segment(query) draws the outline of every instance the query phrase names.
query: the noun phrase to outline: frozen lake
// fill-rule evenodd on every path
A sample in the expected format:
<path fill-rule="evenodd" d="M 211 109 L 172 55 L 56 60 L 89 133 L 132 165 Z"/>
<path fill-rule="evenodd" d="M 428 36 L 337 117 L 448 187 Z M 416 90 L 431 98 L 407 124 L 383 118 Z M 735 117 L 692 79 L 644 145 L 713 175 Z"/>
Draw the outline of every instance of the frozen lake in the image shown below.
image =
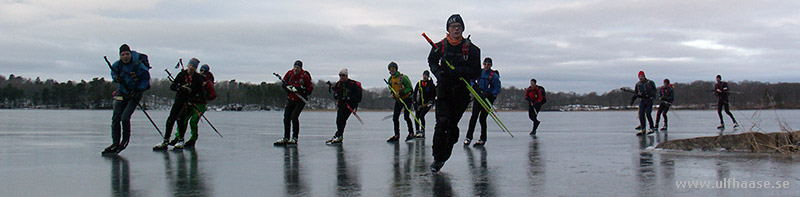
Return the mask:
<path fill-rule="evenodd" d="M 430 196 L 434 195 L 471 196 L 553 196 L 557 195 L 598 196 L 762 196 L 767 195 L 796 196 L 800 187 L 800 167 L 794 157 L 760 154 L 716 152 L 692 152 L 657 150 L 651 148 L 667 139 L 718 135 L 716 111 L 670 111 L 670 132 L 646 137 L 635 137 L 633 127 L 639 124 L 634 111 L 590 112 L 544 112 L 539 116 L 542 121 L 537 140 L 527 136 L 532 125 L 525 112 L 500 112 L 500 117 L 516 137 L 504 133 L 489 119 L 488 143 L 483 147 L 455 145 L 452 157 L 438 175 L 430 172 L 432 136 L 434 113 L 428 114 L 428 138 L 411 142 L 388 143 L 384 141 L 392 134 L 391 120 L 381 120 L 391 112 L 361 112 L 364 126 L 351 116 L 344 137 L 344 144 L 340 146 L 325 145 L 324 141 L 332 136 L 335 130 L 335 112 L 302 112 L 299 144 L 296 148 L 274 147 L 271 143 L 282 136 L 282 112 L 210 112 L 206 115 L 225 137 L 218 137 L 205 122 L 201 122 L 200 138 L 196 148 L 179 151 L 152 151 L 151 147 L 161 141 L 160 137 L 140 110 L 133 115 L 132 139 L 128 148 L 117 157 L 102 157 L 100 151 L 110 143 L 110 111 L 52 110 L 0 110 L 0 196 L 316 196 Z M 793 128 L 800 128 L 800 110 L 763 110 L 759 111 L 733 111 L 743 128 L 738 130 L 727 129 L 723 133 L 741 133 L 756 125 L 755 130 L 779 132 L 778 117 Z M 681 188 L 676 184 L 691 181 L 718 182 L 735 182 L 749 181 L 771 182 L 773 188 L 776 184 L 789 183 L 788 188 L 735 189 L 731 186 L 721 189 Z M 162 130 L 168 111 L 148 111 Z M 461 141 L 466 132 L 469 113 L 461 121 Z M 401 135 L 406 130 L 401 122 Z M 732 125 L 726 116 L 727 126 Z"/>

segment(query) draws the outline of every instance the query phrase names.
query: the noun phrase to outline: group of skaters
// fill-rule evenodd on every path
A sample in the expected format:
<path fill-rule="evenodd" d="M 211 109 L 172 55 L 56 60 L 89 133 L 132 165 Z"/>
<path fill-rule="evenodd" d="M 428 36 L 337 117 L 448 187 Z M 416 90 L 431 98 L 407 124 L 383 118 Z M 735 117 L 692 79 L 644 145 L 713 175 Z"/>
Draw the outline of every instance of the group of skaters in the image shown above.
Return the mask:
<path fill-rule="evenodd" d="M 653 134 L 658 129 L 661 117 L 663 116 L 664 124 L 660 130 L 664 131 L 668 129 L 668 118 L 667 114 L 674 101 L 674 88 L 669 79 L 663 79 L 663 85 L 657 88 L 653 81 L 646 78 L 644 71 L 639 71 L 638 76 L 639 80 L 636 84 L 633 93 L 632 101 L 640 98 L 638 114 L 639 124 L 635 129 L 640 131 L 635 135 L 640 136 Z M 724 129 L 725 125 L 723 120 L 722 109 L 732 119 L 734 129 L 740 126 L 729 109 L 729 101 L 728 97 L 730 93 L 727 82 L 722 81 L 721 75 L 717 75 L 713 91 L 717 99 L 717 110 L 720 121 L 720 125 L 717 126 L 717 129 Z M 658 97 L 659 107 L 656 116 L 655 125 L 651 115 L 654 101 Z M 646 120 L 649 125 L 649 129 L 646 129 Z"/>
<path fill-rule="evenodd" d="M 471 145 L 476 123 L 481 123 L 480 137 L 473 145 L 482 147 L 487 141 L 486 117 L 493 113 L 491 107 L 501 90 L 500 72 L 492 70 L 493 62 L 488 56 L 481 61 L 480 49 L 470 39 L 463 36 L 464 22 L 459 14 L 453 14 L 446 20 L 447 37 L 433 44 L 428 56 L 429 71 L 422 72 L 422 79 L 412 86 L 408 76 L 400 72 L 397 62 L 392 62 L 387 66 L 390 76 L 385 82 L 391 91 L 391 96 L 395 101 L 392 118 L 394 133 L 387 141 L 395 142 L 400 140 L 400 113 L 402 112 L 408 131 L 405 141 L 426 138 L 425 116 L 435 104 L 435 124 L 433 130 L 433 162 L 430 167 L 433 172 L 438 172 L 451 155 L 453 147 L 459 140 L 459 122 L 471 101 L 473 107 L 464 145 Z M 162 142 L 153 147 L 154 150 L 163 150 L 172 145 L 176 149 L 195 146 L 198 137 L 197 126 L 199 118 L 206 110 L 206 103 L 216 97 L 213 85 L 214 78 L 207 64 L 200 66 L 198 58 L 193 58 L 174 78 L 168 73 L 172 82 L 170 89 L 176 92 L 175 99 L 166 122 L 166 132 Z M 119 153 L 128 145 L 130 134 L 130 118 L 142 97 L 142 92 L 150 88 L 149 64 L 145 55 L 133 51 L 125 44 L 120 47 L 120 59 L 110 66 L 112 79 L 120 87 L 114 94 L 112 125 L 112 144 L 103 153 Z M 276 141 L 274 145 L 297 145 L 300 130 L 299 117 L 310 95 L 314 89 L 310 73 L 303 69 L 303 62 L 298 59 L 282 77 L 274 73 L 282 81 L 282 89 L 287 92 L 287 101 L 284 112 L 284 137 Z M 658 123 L 663 114 L 664 124 L 662 130 L 667 129 L 667 113 L 674 99 L 674 89 L 667 78 L 658 90 L 653 82 L 645 77 L 644 72 L 639 71 L 639 81 L 635 87 L 633 99 L 640 99 L 639 107 L 640 135 L 651 133 L 658 128 Z M 328 82 L 329 89 L 337 103 L 336 131 L 326 144 L 341 144 L 347 120 L 353 115 L 360 119 L 356 112 L 362 99 L 361 83 L 348 77 L 348 68 L 339 71 L 339 80 L 334 83 Z M 537 85 L 536 79 L 531 79 L 524 97 L 528 104 L 528 112 L 532 125 L 530 135 L 535 137 L 539 124 L 538 115 L 542 107 L 547 101 L 544 87 Z M 733 119 L 728 107 L 728 87 L 718 74 L 715 92 L 719 100 L 718 111 L 722 128 L 722 108 Z M 658 95 L 660 103 L 655 126 L 652 120 L 651 113 L 654 100 Z M 191 129 L 191 137 L 184 141 L 188 124 Z M 171 139 L 172 129 L 176 122 L 178 126 L 175 136 Z M 645 118 L 650 124 L 650 130 L 646 131 Z M 437 82 L 432 81 L 431 74 L 436 78 Z M 734 118 L 734 127 L 738 126 Z"/>
<path fill-rule="evenodd" d="M 173 78 L 170 73 L 168 78 L 171 82 L 170 89 L 176 92 L 175 99 L 166 122 L 166 129 L 163 141 L 152 148 L 156 150 L 167 149 L 170 144 L 177 149 L 194 146 L 198 138 L 198 121 L 207 108 L 207 102 L 216 98 L 216 93 L 213 86 L 214 76 L 210 71 L 210 67 L 206 64 L 199 66 L 200 61 L 193 57 L 186 66 Z M 114 63 L 109 65 L 113 82 L 118 84 L 118 90 L 113 93 L 112 144 L 103 150 L 102 154 L 111 153 L 119 153 L 127 147 L 130 139 L 130 118 L 141 100 L 143 91 L 148 90 L 150 86 L 149 62 L 146 55 L 131 50 L 127 44 L 123 44 L 119 49 L 120 59 Z M 185 142 L 187 126 L 191 128 L 191 137 Z M 173 140 L 170 141 L 173 128 L 176 123 L 178 127 Z"/>

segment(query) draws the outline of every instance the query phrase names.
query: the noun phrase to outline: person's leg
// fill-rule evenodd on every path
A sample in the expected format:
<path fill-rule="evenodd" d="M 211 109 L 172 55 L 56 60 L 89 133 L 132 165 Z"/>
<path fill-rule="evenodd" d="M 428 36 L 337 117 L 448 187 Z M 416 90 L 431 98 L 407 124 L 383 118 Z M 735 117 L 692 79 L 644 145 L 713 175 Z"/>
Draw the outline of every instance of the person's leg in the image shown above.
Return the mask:
<path fill-rule="evenodd" d="M 121 138 L 121 127 L 122 115 L 129 102 L 129 100 L 114 100 L 113 105 L 112 125 L 111 128 L 112 145 L 111 146 L 115 147 L 119 146 Z"/>
<path fill-rule="evenodd" d="M 198 124 L 201 117 L 201 114 L 205 112 L 207 109 L 207 104 L 196 104 L 196 109 L 191 111 L 190 116 L 190 122 L 191 136 L 189 140 L 193 142 L 197 140 L 199 136 L 198 128 Z"/>
<path fill-rule="evenodd" d="M 422 115 L 421 110 L 422 112 L 421 107 L 415 110 L 414 114 L 420 122 L 424 122 L 424 116 L 420 116 Z M 414 128 L 418 133 L 420 130 L 420 123 L 419 123 L 416 121 L 413 122 L 414 126 Z"/>
<path fill-rule="evenodd" d="M 135 97 L 129 98 L 130 100 L 125 107 L 124 111 L 123 111 L 121 119 L 122 127 L 122 137 L 120 143 L 120 147 L 117 149 L 120 151 L 126 148 L 130 140 L 131 127 L 131 123 L 130 120 L 132 115 L 135 111 L 141 98 L 141 96 L 137 96 L 139 97 Z"/>
<path fill-rule="evenodd" d="M 645 131 L 647 127 L 646 123 L 646 119 L 645 115 L 646 111 L 646 104 L 644 101 L 640 101 L 638 112 L 638 117 L 640 124 L 640 130 Z"/>
<path fill-rule="evenodd" d="M 648 100 L 646 106 L 646 112 L 645 110 L 647 120 L 651 129 L 655 128 L 652 116 L 653 102 L 652 100 Z"/>
<path fill-rule="evenodd" d="M 406 107 L 404 105 L 403 109 L 400 109 L 403 111 L 404 119 L 406 122 L 406 123 L 408 130 L 409 136 L 413 136 L 414 132 L 413 131 L 412 121 L 410 117 L 410 112 L 404 108 Z M 409 98 L 403 100 L 407 104 L 411 103 L 411 99 Z"/>
<path fill-rule="evenodd" d="M 466 140 L 470 140 L 473 139 L 474 129 L 475 131 L 476 124 L 480 115 L 481 109 L 480 105 L 477 100 L 475 100 L 471 103 L 473 103 L 472 107 L 472 111 L 469 122 L 466 136 Z"/>
<path fill-rule="evenodd" d="M 461 101 L 457 99 L 454 101 L 455 105 L 453 107 L 453 113 L 449 122 L 449 129 L 448 131 L 450 152 L 452 152 L 452 146 L 459 140 L 460 129 L 458 128 L 458 124 L 469 104 L 469 100 L 465 99 L 461 100 Z M 468 95 L 463 95 L 463 97 L 468 97 Z"/>
<path fill-rule="evenodd" d="M 448 100 L 442 99 L 435 110 L 435 117 L 436 123 L 434 128 L 434 132 L 432 150 L 432 154 L 434 161 L 443 162 L 449 159 L 448 148 L 450 145 L 448 133 L 449 126 L 450 124 L 453 107 L 453 103 Z"/>
<path fill-rule="evenodd" d="M 284 137 L 282 138 L 286 139 L 290 138 L 291 134 L 291 120 L 292 114 L 297 103 L 293 101 L 288 100 L 286 106 L 284 110 L 284 117 L 283 121 L 284 125 Z"/>
<path fill-rule="evenodd" d="M 736 124 L 738 123 L 731 112 L 730 112 L 729 108 L 729 104 L 727 103 L 725 103 L 724 106 L 726 114 L 731 118 L 735 125 Z"/>
<path fill-rule="evenodd" d="M 402 109 L 403 111 L 403 107 L 399 100 L 396 100 L 395 103 L 393 111 L 393 117 L 392 117 L 394 129 L 394 134 L 395 136 L 399 136 L 399 118 L 401 111 Z"/>
<path fill-rule="evenodd" d="M 479 122 L 481 126 L 481 133 L 480 140 L 484 141 L 484 143 L 487 139 L 487 117 L 489 114 L 489 112 L 482 108 L 480 111 L 479 118 Z M 492 105 L 495 99 L 495 98 L 489 98 L 490 105 L 491 103 Z"/>
<path fill-rule="evenodd" d="M 534 106 L 536 113 L 533 118 L 534 118 L 534 123 L 533 134 L 535 135 L 538 128 L 541 122 L 541 121 L 538 120 L 538 115 L 540 111 L 541 113 L 541 105 L 536 105 L 538 106 Z"/>
<path fill-rule="evenodd" d="M 718 116 L 720 120 L 720 125 L 724 125 L 723 116 L 722 117 L 722 112 L 724 105 L 724 104 L 721 100 L 719 103 L 718 101 L 718 106 L 717 110 Z"/>
<path fill-rule="evenodd" d="M 664 128 L 666 128 L 668 124 L 668 115 L 667 115 L 669 110 L 671 106 L 671 105 L 667 104 L 669 105 L 666 105 L 663 113 L 664 121 Z"/>
<path fill-rule="evenodd" d="M 173 128 L 176 122 L 181 114 L 181 112 L 183 109 L 183 102 L 174 102 L 170 110 L 170 113 L 166 121 L 166 126 L 164 140 L 168 141 L 172 134 Z"/>
<path fill-rule="evenodd" d="M 426 114 L 430 111 L 431 107 L 422 107 L 418 113 L 417 118 L 420 120 L 421 124 L 420 132 L 423 133 L 424 133 L 426 127 L 426 123 L 425 118 Z"/>
<path fill-rule="evenodd" d="M 659 123 L 660 123 L 661 115 L 664 111 L 666 107 L 664 103 L 660 104 L 658 109 L 655 122 L 656 126 L 656 128 Z"/>
<path fill-rule="evenodd" d="M 346 123 L 350 116 L 351 112 L 347 109 L 346 110 L 346 106 L 341 106 L 337 111 L 337 117 L 336 122 L 337 126 L 337 130 L 334 136 L 341 137 L 343 136 L 343 133 L 346 126 Z M 355 110 L 355 109 L 356 108 L 352 109 Z"/>
<path fill-rule="evenodd" d="M 179 117 L 176 122 L 177 122 L 177 127 L 178 130 L 176 134 L 176 138 L 180 141 L 184 141 L 185 140 L 185 136 L 188 125 L 188 114 L 190 111 L 189 107 L 191 106 L 187 103 L 183 104 L 183 109 L 180 113 Z"/>
<path fill-rule="evenodd" d="M 304 108 L 305 104 L 306 103 L 300 102 L 299 101 L 293 110 L 291 117 L 292 123 L 292 128 L 293 132 L 292 134 L 292 138 L 295 139 L 299 137 L 300 126 L 299 119 L 300 114 Z"/>

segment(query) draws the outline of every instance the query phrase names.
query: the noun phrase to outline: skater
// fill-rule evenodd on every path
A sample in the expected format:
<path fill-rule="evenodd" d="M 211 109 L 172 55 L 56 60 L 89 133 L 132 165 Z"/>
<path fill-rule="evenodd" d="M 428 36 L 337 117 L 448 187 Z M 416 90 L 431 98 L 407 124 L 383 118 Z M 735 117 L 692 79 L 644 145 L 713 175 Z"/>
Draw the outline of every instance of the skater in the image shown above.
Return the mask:
<path fill-rule="evenodd" d="M 480 93 L 480 97 L 475 99 L 472 105 L 472 115 L 471 115 L 464 145 L 469 145 L 473 138 L 473 134 L 476 126 L 476 121 L 480 120 L 481 132 L 480 139 L 474 144 L 477 146 L 485 145 L 487 138 L 487 130 L 486 119 L 489 113 L 479 103 L 478 99 L 487 100 L 490 107 L 492 105 L 501 89 L 500 73 L 496 70 L 492 70 L 492 58 L 486 57 L 483 63 L 483 69 L 480 78 L 473 84 L 474 89 Z"/>
<path fill-rule="evenodd" d="M 137 51 L 132 51 L 127 44 L 123 44 L 119 49 L 119 53 L 120 59 L 112 64 L 111 76 L 114 82 L 119 84 L 118 89 L 113 94 L 113 112 L 111 126 L 111 130 L 112 144 L 102 151 L 103 154 L 110 153 L 118 153 L 124 150 L 129 143 L 131 130 L 130 119 L 133 113 L 138 105 L 144 91 L 150 89 L 150 81 L 149 67 L 145 65 L 146 60 L 142 59 Z"/>
<path fill-rule="evenodd" d="M 529 103 L 528 112 L 529 117 L 533 122 L 533 126 L 530 135 L 536 137 L 536 132 L 539 126 L 541 121 L 538 120 L 538 115 L 541 110 L 542 105 L 546 102 L 546 91 L 542 86 L 538 86 L 536 79 L 530 79 L 530 86 L 526 89 L 525 100 Z"/>
<path fill-rule="evenodd" d="M 656 117 L 655 128 L 658 128 L 659 122 L 663 113 L 664 121 L 664 126 L 659 130 L 667 130 L 668 124 L 668 120 L 667 113 L 669 109 L 673 103 L 674 99 L 674 88 L 669 79 L 664 79 L 663 84 L 659 89 L 659 94 L 660 102 Z"/>
<path fill-rule="evenodd" d="M 392 119 L 394 126 L 394 135 L 389 138 L 386 142 L 392 142 L 400 140 L 399 139 L 400 124 L 399 117 L 402 110 L 408 130 L 408 134 L 405 140 L 408 141 L 414 139 L 414 134 L 411 120 L 409 116 L 410 111 L 405 110 L 408 106 L 406 105 L 412 104 L 411 94 L 413 90 L 409 78 L 405 75 L 399 72 L 397 63 L 391 62 L 388 66 L 390 77 L 389 82 L 392 89 L 393 89 L 391 97 L 395 100 L 393 115 Z"/>
<path fill-rule="evenodd" d="M 715 96 L 718 98 L 718 106 L 717 110 L 720 121 L 720 125 L 716 128 L 721 129 L 725 128 L 724 124 L 722 112 L 723 108 L 728 116 L 732 119 L 735 128 L 740 127 L 733 115 L 729 109 L 729 92 L 728 83 L 723 81 L 721 75 L 716 75 L 716 82 L 714 89 Z"/>
<path fill-rule="evenodd" d="M 190 103 L 190 99 L 192 99 L 196 96 L 198 92 L 202 93 L 202 84 L 204 80 L 200 74 L 195 71 L 200 61 L 196 58 L 192 58 L 187 65 L 187 69 L 183 70 L 176 75 L 170 87 L 171 90 L 176 92 L 174 102 L 171 108 L 170 113 L 166 121 L 166 126 L 165 135 L 163 141 L 152 148 L 155 150 L 162 150 L 166 149 L 168 145 L 173 145 L 178 149 L 183 148 L 184 144 L 183 133 L 184 135 L 187 128 L 188 121 L 187 117 L 190 111 L 193 111 L 194 106 Z M 173 128 L 176 123 L 178 127 L 175 136 L 172 141 L 169 141 Z"/>
<path fill-rule="evenodd" d="M 284 84 L 282 86 L 287 93 L 287 103 L 284 112 L 284 117 L 283 121 L 284 125 L 284 137 L 274 142 L 274 145 L 296 145 L 298 141 L 299 129 L 299 116 L 303 109 L 306 103 L 297 96 L 301 96 L 306 100 L 313 90 L 313 86 L 311 76 L 309 72 L 303 69 L 303 64 L 301 60 L 296 60 L 293 66 L 293 69 L 289 70 L 283 77 Z M 290 127 L 292 132 L 290 132 Z"/>
<path fill-rule="evenodd" d="M 438 99 L 436 111 L 436 122 L 432 150 L 434 161 L 431 165 L 431 172 L 438 172 L 451 155 L 453 146 L 458 141 L 459 135 L 458 123 L 467 107 L 469 103 L 470 95 L 467 84 L 461 80 L 471 81 L 480 77 L 481 71 L 480 49 L 467 38 L 462 37 L 465 26 L 463 20 L 459 14 L 453 14 L 447 19 L 446 28 L 448 34 L 445 39 L 437 43 L 430 51 L 428 58 L 429 67 L 437 79 L 437 93 Z M 454 67 L 452 70 L 450 66 Z"/>
<path fill-rule="evenodd" d="M 344 68 L 339 73 L 339 80 L 331 88 L 333 89 L 334 97 L 337 101 L 337 114 L 336 121 L 337 129 L 333 137 L 325 142 L 329 144 L 338 144 L 343 142 L 343 134 L 347 121 L 351 114 L 355 112 L 362 98 L 362 88 L 360 82 L 348 78 L 348 69 Z"/>
<path fill-rule="evenodd" d="M 655 129 L 651 114 L 652 110 L 653 102 L 656 92 L 655 83 L 651 80 L 647 79 L 643 71 L 639 71 L 638 75 L 639 81 L 635 86 L 635 93 L 634 97 L 640 99 L 639 109 L 638 113 L 638 117 L 640 122 L 640 127 L 641 131 L 635 135 L 639 136 L 654 133 Z M 645 118 L 649 122 L 650 128 L 648 131 L 646 126 Z"/>
<path fill-rule="evenodd" d="M 414 89 L 413 95 L 416 112 L 415 116 L 419 119 L 420 123 L 415 122 L 415 128 L 417 131 L 415 138 L 425 138 L 425 129 L 426 125 L 425 120 L 425 116 L 429 111 L 435 103 L 436 99 L 436 86 L 433 80 L 430 79 L 430 73 L 428 70 L 424 70 L 422 79 L 417 83 Z"/>
<path fill-rule="evenodd" d="M 216 93 L 214 87 L 214 77 L 210 70 L 209 64 L 204 64 L 200 67 L 200 71 L 199 73 L 203 80 L 202 85 L 201 92 L 197 92 L 194 97 L 190 98 L 190 103 L 193 103 L 195 105 L 189 107 L 187 119 L 189 120 L 189 126 L 191 130 L 191 136 L 188 141 L 184 142 L 184 147 L 193 147 L 195 144 L 199 136 L 198 133 L 198 123 L 201 117 L 207 110 L 207 102 L 216 99 Z M 180 133 L 181 139 L 184 135 L 184 133 Z"/>

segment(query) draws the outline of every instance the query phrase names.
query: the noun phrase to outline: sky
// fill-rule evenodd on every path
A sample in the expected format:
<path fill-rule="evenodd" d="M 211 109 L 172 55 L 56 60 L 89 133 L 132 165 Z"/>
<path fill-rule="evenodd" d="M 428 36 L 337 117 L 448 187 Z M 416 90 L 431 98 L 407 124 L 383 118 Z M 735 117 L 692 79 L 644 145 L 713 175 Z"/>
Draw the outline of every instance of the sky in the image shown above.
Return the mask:
<path fill-rule="evenodd" d="M 209 64 L 216 79 L 257 83 L 278 81 L 271 73 L 285 74 L 299 58 L 315 80 L 336 81 L 339 70 L 347 67 L 351 78 L 362 82 L 365 88 L 384 87 L 383 79 L 388 77 L 387 65 L 392 61 L 398 62 L 400 72 L 409 76 L 413 83 L 421 78 L 421 73 L 428 68 L 426 60 L 430 47 L 419 34 L 426 32 L 434 41 L 445 37 L 445 21 L 452 13 L 460 13 L 465 23 L 465 33 L 480 48 L 482 57 L 491 57 L 505 87 L 527 87 L 532 77 L 549 91 L 585 93 L 594 92 L 603 93 L 619 87 L 635 85 L 639 69 L 658 84 L 666 77 L 673 82 L 687 83 L 698 80 L 711 81 L 720 73 L 726 81 L 798 82 L 800 67 L 800 1 L 678 0 L 663 1 L 637 0 L 603 1 L 594 0 L 578 1 L 553 0 L 537 1 L 383 1 L 379 0 L 329 1 L 310 0 L 268 1 L 141 0 L 136 1 L 76 0 L 0 0 L 0 75 L 14 74 L 22 77 L 76 81 L 109 76 L 110 71 L 101 57 L 108 56 L 111 61 L 118 59 L 118 47 L 126 42 L 133 50 L 148 54 L 153 68 L 150 72 L 153 78 L 166 78 L 165 67 L 172 70 L 179 59 L 198 58 L 202 64 Z"/>

